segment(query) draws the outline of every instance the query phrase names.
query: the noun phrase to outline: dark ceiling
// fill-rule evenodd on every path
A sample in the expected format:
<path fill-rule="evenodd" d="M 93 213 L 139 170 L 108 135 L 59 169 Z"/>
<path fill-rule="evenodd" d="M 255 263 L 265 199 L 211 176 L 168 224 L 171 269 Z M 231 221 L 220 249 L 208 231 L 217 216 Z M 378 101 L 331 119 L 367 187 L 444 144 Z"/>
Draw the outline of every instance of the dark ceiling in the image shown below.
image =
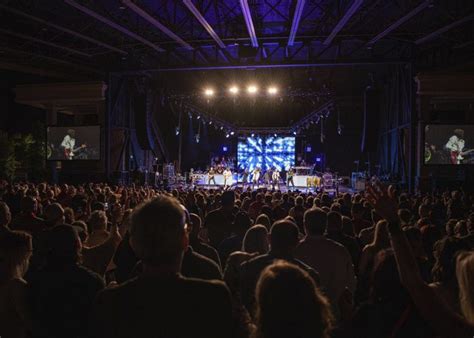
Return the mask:
<path fill-rule="evenodd" d="M 60 79 L 105 79 L 109 72 L 137 71 L 158 72 L 165 70 L 188 68 L 196 69 L 277 67 L 360 66 L 382 65 L 403 62 L 413 62 L 419 70 L 464 62 L 472 59 L 474 48 L 474 1 L 470 0 L 275 0 L 135 0 L 36 0 L 2 0 L 0 4 L 0 69 L 30 73 Z M 247 3 L 255 34 L 252 38 L 245 19 L 245 3 Z M 295 18 L 301 13 L 299 23 Z"/>

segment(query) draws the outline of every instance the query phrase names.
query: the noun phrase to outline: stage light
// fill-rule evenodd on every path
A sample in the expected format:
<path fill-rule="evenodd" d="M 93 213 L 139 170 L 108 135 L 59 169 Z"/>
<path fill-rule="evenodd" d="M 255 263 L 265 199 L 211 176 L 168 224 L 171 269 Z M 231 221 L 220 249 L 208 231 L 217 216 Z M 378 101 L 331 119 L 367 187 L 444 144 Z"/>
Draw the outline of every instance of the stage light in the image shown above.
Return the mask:
<path fill-rule="evenodd" d="M 197 117 L 198 121 L 201 117 L 199 114 Z"/>
<path fill-rule="evenodd" d="M 247 92 L 250 94 L 254 94 L 258 92 L 258 90 L 257 86 L 253 85 L 251 85 L 247 87 Z"/>
<path fill-rule="evenodd" d="M 214 90 L 210 88 L 206 88 L 204 92 L 205 96 L 209 97 L 213 96 L 215 92 L 214 91 Z"/>
<path fill-rule="evenodd" d="M 231 137 L 230 136 L 227 132 L 226 137 L 227 138 Z"/>
<path fill-rule="evenodd" d="M 223 148 L 223 152 L 227 152 L 228 151 L 228 147 L 227 146 L 223 146 L 222 150 Z"/>
<path fill-rule="evenodd" d="M 255 137 L 255 134 L 253 133 L 252 132 L 251 137 Z"/>
<path fill-rule="evenodd" d="M 233 131 L 229 134 L 233 136 L 235 133 L 234 131 Z"/>
<path fill-rule="evenodd" d="M 276 95 L 278 93 L 278 89 L 275 87 L 270 87 L 267 89 L 267 93 L 270 95 Z"/>
<path fill-rule="evenodd" d="M 295 131 L 293 131 L 293 135 L 295 135 L 296 137 L 297 133 L 296 131 Z"/>
<path fill-rule="evenodd" d="M 239 90 L 240 89 L 236 86 L 233 86 L 229 88 L 229 92 L 233 95 L 234 95 L 238 94 Z"/>
<path fill-rule="evenodd" d="M 212 125 L 213 122 L 211 121 L 209 121 L 209 125 Z"/>
<path fill-rule="evenodd" d="M 224 129 L 222 125 L 220 128 L 220 130 L 223 130 Z"/>
<path fill-rule="evenodd" d="M 176 126 L 175 131 L 176 136 L 178 136 L 180 133 L 180 129 L 181 128 L 177 127 Z"/>
<path fill-rule="evenodd" d="M 311 146 L 307 146 L 306 148 L 306 152 L 309 153 L 312 151 L 312 147 Z"/>
<path fill-rule="evenodd" d="M 275 132 L 274 137 L 277 137 L 277 134 Z"/>
<path fill-rule="evenodd" d="M 320 163 L 322 159 L 320 158 L 322 157 L 316 157 L 316 162 Z"/>

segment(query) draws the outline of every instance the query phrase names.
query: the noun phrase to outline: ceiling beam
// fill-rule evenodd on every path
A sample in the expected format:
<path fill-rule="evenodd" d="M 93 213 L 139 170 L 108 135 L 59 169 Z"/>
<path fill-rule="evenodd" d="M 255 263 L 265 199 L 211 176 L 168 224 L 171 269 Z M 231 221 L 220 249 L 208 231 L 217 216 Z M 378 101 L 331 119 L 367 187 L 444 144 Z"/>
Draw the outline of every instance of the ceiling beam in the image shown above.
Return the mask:
<path fill-rule="evenodd" d="M 122 0 L 122 3 L 141 17 L 157 28 L 162 32 L 177 42 L 183 47 L 189 50 L 195 49 L 188 43 L 181 38 L 153 17 L 144 10 L 131 1 L 129 0 Z"/>
<path fill-rule="evenodd" d="M 0 46 L 0 50 L 14 54 L 31 56 L 42 59 L 51 61 L 51 62 L 64 64 L 71 68 L 71 67 L 85 72 L 100 74 L 102 77 L 105 73 L 94 68 L 84 65 L 82 65 L 61 59 L 36 53 L 28 52 L 22 50 L 18 50 L 13 48 L 5 47 Z"/>
<path fill-rule="evenodd" d="M 29 74 L 37 75 L 47 77 L 62 79 L 69 79 L 73 78 L 73 73 L 63 73 L 49 70 L 40 68 L 33 67 L 25 65 L 21 65 L 17 63 L 13 63 L 0 60 L 0 69 L 9 70 Z"/>
<path fill-rule="evenodd" d="M 415 44 L 419 45 L 433 39 L 450 30 L 454 28 L 467 22 L 472 21 L 474 20 L 474 14 L 470 15 L 455 21 L 454 22 L 443 27 L 423 37 L 416 40 Z"/>
<path fill-rule="evenodd" d="M 13 36 L 17 38 L 22 39 L 41 44 L 66 51 L 70 53 L 80 55 L 86 57 L 92 57 L 92 55 L 78 50 L 51 42 L 19 33 L 14 32 L 4 29 L 0 29 L 0 32 L 9 35 Z"/>
<path fill-rule="evenodd" d="M 330 34 L 325 40 L 323 43 L 324 45 L 328 45 L 332 42 L 336 35 L 340 32 L 350 19 L 358 10 L 362 4 L 364 0 L 354 0 L 352 4 L 347 11 L 334 28 Z"/>
<path fill-rule="evenodd" d="M 375 43 L 386 36 L 392 32 L 422 11 L 426 8 L 428 7 L 432 4 L 432 0 L 425 0 L 420 4 L 405 15 L 393 23 L 384 30 L 378 34 L 368 42 L 369 45 Z"/>
<path fill-rule="evenodd" d="M 248 0 L 240 0 L 240 3 L 242 11 L 247 28 L 251 41 L 252 47 L 257 48 L 259 47 L 259 45 L 254 26 L 250 10 L 248 3 Z"/>
<path fill-rule="evenodd" d="M 225 49 L 227 47 L 217 34 L 209 23 L 195 6 L 192 1 L 193 0 L 183 0 L 184 5 L 188 8 L 200 23 L 203 27 L 214 40 L 221 49 Z"/>
<path fill-rule="evenodd" d="M 79 4 L 73 0 L 64 0 L 64 2 L 86 14 L 91 17 L 113 28 L 134 39 L 150 47 L 156 51 L 160 52 L 164 52 L 165 50 L 161 48 L 157 45 L 144 38 L 124 27 L 106 18 L 86 7 Z"/>
<path fill-rule="evenodd" d="M 292 24 L 289 36 L 287 45 L 289 46 L 293 46 L 297 32 L 301 18 L 303 11 L 304 6 L 305 4 L 305 0 L 298 0 L 295 8 L 293 21 Z"/>
<path fill-rule="evenodd" d="M 123 50 L 108 44 L 95 39 L 72 30 L 55 24 L 46 20 L 37 17 L 23 12 L 0 4 L 0 8 L 9 12 L 13 13 L 17 15 L 53 28 L 76 37 L 84 40 L 107 49 L 124 55 L 129 54 Z"/>

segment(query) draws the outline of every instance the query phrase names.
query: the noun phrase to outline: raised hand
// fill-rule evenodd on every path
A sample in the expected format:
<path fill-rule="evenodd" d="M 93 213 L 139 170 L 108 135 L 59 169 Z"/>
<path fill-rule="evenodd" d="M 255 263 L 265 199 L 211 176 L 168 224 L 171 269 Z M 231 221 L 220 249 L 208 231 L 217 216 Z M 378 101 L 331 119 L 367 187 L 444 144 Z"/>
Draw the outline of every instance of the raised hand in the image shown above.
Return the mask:
<path fill-rule="evenodd" d="M 376 183 L 375 185 L 370 185 L 367 190 L 367 198 L 369 202 L 375 210 L 377 214 L 389 222 L 398 221 L 398 202 L 397 198 L 395 194 L 395 189 L 393 186 L 389 186 L 388 188 L 380 183 Z"/>

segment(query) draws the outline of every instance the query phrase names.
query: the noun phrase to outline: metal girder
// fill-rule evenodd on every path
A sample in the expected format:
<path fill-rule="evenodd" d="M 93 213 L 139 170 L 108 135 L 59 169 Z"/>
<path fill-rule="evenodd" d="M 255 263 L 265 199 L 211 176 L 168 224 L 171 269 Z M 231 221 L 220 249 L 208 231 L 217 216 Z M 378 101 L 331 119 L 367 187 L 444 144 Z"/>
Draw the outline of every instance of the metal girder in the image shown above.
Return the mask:
<path fill-rule="evenodd" d="M 0 29 L 0 32 L 9 35 L 22 39 L 27 40 L 45 45 L 55 48 L 67 51 L 74 54 L 80 55 L 86 57 L 92 57 L 92 55 L 75 49 L 44 40 L 26 35 L 20 33 L 12 32 L 8 30 L 4 29 Z"/>
<path fill-rule="evenodd" d="M 122 3 L 141 17 L 157 28 L 165 34 L 177 42 L 182 46 L 187 49 L 191 50 L 195 49 L 189 44 L 161 23 L 156 19 L 150 15 L 144 10 L 131 1 L 129 0 L 122 0 Z"/>
<path fill-rule="evenodd" d="M 357 11 L 359 9 L 363 2 L 363 0 L 354 0 L 354 1 L 342 18 L 341 18 L 328 37 L 327 37 L 323 43 L 324 45 L 328 45 L 332 42 L 336 35 L 340 32 L 350 19 Z"/>
<path fill-rule="evenodd" d="M 6 11 L 13 13 L 17 15 L 53 28 L 76 37 L 105 48 L 123 55 L 127 55 L 127 52 L 111 45 L 95 39 L 72 30 L 55 24 L 48 21 L 29 14 L 23 12 L 0 4 L 0 8 Z"/>
<path fill-rule="evenodd" d="M 375 43 L 389 34 L 396 29 L 415 16 L 426 8 L 431 4 L 432 4 L 432 0 L 425 0 L 420 4 L 412 10 L 402 17 L 393 23 L 388 27 L 384 30 L 378 34 L 367 43 L 369 44 L 373 44 Z"/>
<path fill-rule="evenodd" d="M 254 69 L 277 68 L 297 68 L 320 67 L 336 67 L 359 66 L 382 65 L 408 64 L 411 60 L 400 60 L 402 59 L 390 60 L 387 59 L 382 61 L 366 60 L 342 60 L 330 62 L 316 62 L 308 63 L 310 62 L 291 63 L 269 64 L 227 65 L 223 65 L 215 66 L 211 65 L 207 66 L 196 66 L 172 68 L 163 68 L 145 69 L 137 71 L 124 71 L 112 72 L 115 74 L 137 74 L 143 72 L 168 72 L 189 71 L 212 70 L 244 69 Z"/>
<path fill-rule="evenodd" d="M 159 52 L 164 52 L 165 50 L 161 48 L 157 45 L 144 38 L 124 27 L 108 19 L 88 8 L 79 4 L 73 0 L 64 0 L 64 2 L 86 14 L 107 25 L 140 42 L 146 45 Z"/>
<path fill-rule="evenodd" d="M 192 2 L 191 0 L 182 0 L 185 5 L 192 13 L 200 23 L 203 27 L 214 40 L 220 48 L 224 49 L 227 47 L 226 46 L 212 27 Z"/>
<path fill-rule="evenodd" d="M 254 48 L 258 48 L 259 46 L 258 40 L 256 34 L 253 22 L 252 17 L 248 3 L 248 0 L 240 0 L 240 3 L 242 11 L 247 28 L 251 41 L 251 43 Z"/>
<path fill-rule="evenodd" d="M 423 37 L 416 40 L 414 43 L 418 45 L 433 39 L 446 32 L 454 28 L 467 22 L 472 21 L 474 20 L 474 14 L 470 15 L 455 21 L 454 22 L 443 27 Z"/>
<path fill-rule="evenodd" d="M 305 4 L 305 0 L 298 0 L 296 5 L 292 24 L 289 36 L 287 45 L 289 46 L 293 46 L 301 18 Z"/>

